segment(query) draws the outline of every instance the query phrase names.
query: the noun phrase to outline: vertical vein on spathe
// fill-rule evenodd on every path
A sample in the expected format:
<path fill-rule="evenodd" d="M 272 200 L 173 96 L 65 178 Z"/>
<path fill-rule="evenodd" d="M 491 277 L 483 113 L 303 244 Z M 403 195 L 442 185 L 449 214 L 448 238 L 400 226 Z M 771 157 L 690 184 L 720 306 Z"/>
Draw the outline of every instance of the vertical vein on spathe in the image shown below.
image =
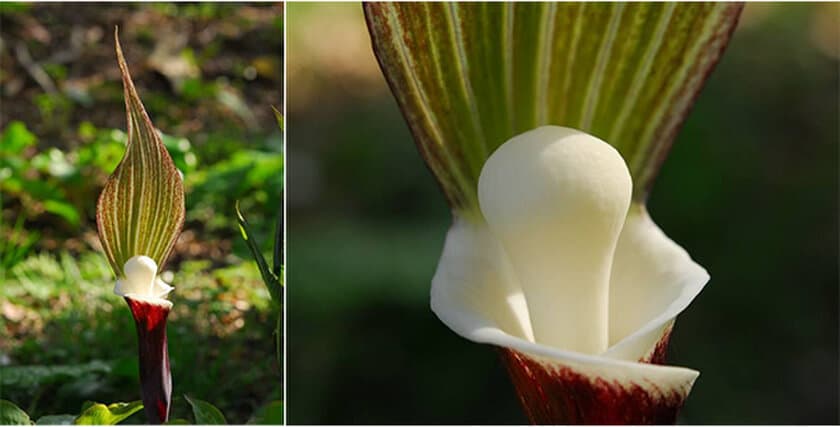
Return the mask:
<path fill-rule="evenodd" d="M 593 118 L 599 99 L 601 87 L 603 83 L 605 71 L 607 66 L 614 41 L 619 29 L 622 15 L 625 7 L 625 3 L 616 3 L 613 7 L 605 36 L 599 49 L 596 59 L 595 67 L 589 81 L 583 115 L 581 120 L 580 129 L 589 132 Z"/>
<path fill-rule="evenodd" d="M 149 118 L 133 84 L 119 41 L 118 31 L 115 31 L 115 48 L 123 85 L 126 109 L 127 141 L 123 158 L 108 180 L 97 205 L 97 222 L 103 247 L 110 264 L 118 276 L 124 276 L 122 265 L 129 258 L 136 255 L 146 255 L 154 259 L 159 266 L 163 264 L 182 227 L 185 213 L 184 208 L 183 184 L 173 162 Z"/>
<path fill-rule="evenodd" d="M 139 157 L 136 172 L 138 178 L 138 182 L 134 189 L 131 199 L 133 204 L 132 209 L 132 214 L 135 218 L 132 227 L 134 232 L 135 244 L 134 246 L 136 255 L 144 254 L 145 248 L 141 239 L 141 225 L 143 221 L 142 213 L 141 209 L 143 204 L 144 195 L 146 190 L 145 185 L 145 170 L 146 166 L 143 154 L 145 141 L 142 139 L 136 143 L 136 148 L 140 155 L 134 154 L 135 157 Z M 155 259 L 156 263 L 159 265 L 160 261 Z M 143 132 L 147 132 L 144 128 Z M 141 125 L 138 123 L 138 127 Z"/>
<path fill-rule="evenodd" d="M 557 113 L 558 119 L 564 120 L 569 102 L 568 96 L 571 85 L 571 75 L 573 67 L 576 61 L 577 52 L 582 30 L 581 24 L 586 3 L 580 3 L 575 21 L 573 32 L 573 37 L 569 44 L 569 52 L 567 56 L 564 74 L 563 88 L 560 96 L 562 100 L 562 106 Z"/>
<path fill-rule="evenodd" d="M 474 200 L 475 198 L 474 191 L 470 192 L 468 182 L 463 176 L 463 172 L 448 149 L 446 144 L 443 140 L 441 130 L 437 122 L 419 78 L 414 71 L 415 67 L 413 60 L 407 50 L 404 42 L 405 34 L 393 5 L 389 4 L 387 8 L 388 12 L 387 17 L 388 23 L 397 37 L 395 44 L 397 53 L 401 56 L 408 82 L 412 85 L 413 92 L 416 93 L 419 102 L 418 106 L 429 125 L 429 130 L 433 139 L 432 143 L 439 148 L 444 160 L 448 165 L 453 180 L 454 190 L 461 193 L 461 197 L 456 198 L 475 206 Z M 438 174 L 443 178 L 445 174 Z"/>
<path fill-rule="evenodd" d="M 155 225 L 154 232 L 150 233 L 155 237 L 149 242 L 150 251 L 154 250 L 161 260 L 165 260 L 167 256 L 164 248 L 166 247 L 165 243 L 161 244 L 155 244 L 161 240 L 160 236 L 162 236 L 168 231 L 161 226 Z M 154 173 L 159 176 L 163 176 L 162 164 L 163 160 L 159 147 L 155 146 L 148 146 L 148 152 L 149 158 L 154 166 Z M 154 221 L 153 216 L 155 212 L 159 212 L 163 209 L 160 203 L 161 199 L 160 197 L 152 198 L 153 203 L 149 212 L 150 220 Z M 171 184 L 163 186 L 162 191 L 164 194 L 162 197 L 173 197 L 170 190 Z M 152 129 L 154 136 L 159 138 L 154 129 Z M 160 264 L 159 268 L 164 268 Z"/>
<path fill-rule="evenodd" d="M 685 119 L 687 113 L 705 81 L 709 73 L 720 58 L 737 23 L 743 4 L 737 3 L 714 3 L 706 14 L 702 35 L 696 39 L 694 53 L 690 58 L 695 58 L 694 67 L 687 67 L 683 72 L 687 75 L 685 84 L 678 87 L 679 91 L 674 96 L 674 102 L 668 110 L 662 112 L 665 118 L 661 126 L 651 133 L 650 145 L 643 153 L 644 158 L 652 159 L 646 164 L 655 166 L 642 169 L 640 175 L 644 190 L 649 186 L 649 181 L 655 174 L 665 152 L 670 146 L 678 128 Z"/>
<path fill-rule="evenodd" d="M 502 50 L 505 68 L 505 83 L 506 111 L 508 118 L 509 132 L 516 132 L 515 122 L 516 124 L 515 116 L 517 112 L 513 105 L 514 99 L 514 71 L 513 56 L 514 20 L 514 6 L 513 2 L 507 2 L 503 4 L 504 6 L 504 11 L 501 30 L 505 35 Z"/>
<path fill-rule="evenodd" d="M 676 92 L 682 85 L 688 85 L 690 81 L 686 77 L 690 69 L 695 63 L 694 59 L 701 53 L 701 49 L 714 34 L 714 29 L 718 24 L 716 19 L 709 19 L 705 16 L 697 19 L 704 19 L 702 30 L 691 38 L 693 42 L 685 51 L 684 59 L 680 64 L 679 68 L 668 79 L 671 83 L 664 90 L 659 102 L 656 106 L 651 118 L 647 123 L 639 139 L 639 144 L 634 152 L 630 155 L 631 163 L 631 171 L 635 176 L 646 161 L 647 155 L 652 149 L 662 141 L 652 141 L 653 136 L 667 111 L 672 111 L 676 110 L 674 105 Z M 713 11 L 706 14 L 709 15 L 719 11 L 716 4 Z M 700 7 L 695 4 L 685 7 Z M 678 119 L 681 114 L 672 114 Z M 670 126 L 671 122 L 667 120 L 666 126 Z"/>
<path fill-rule="evenodd" d="M 554 31 L 557 9 L 557 4 L 553 2 L 548 4 L 548 12 L 544 13 L 541 32 L 544 36 L 540 38 L 542 45 L 542 66 L 537 68 L 539 73 L 538 78 L 540 82 L 538 91 L 536 95 L 538 102 L 538 125 L 544 125 L 549 124 L 548 102 L 550 75 L 551 65 L 553 61 L 552 53 L 554 48 L 555 30 Z"/>
<path fill-rule="evenodd" d="M 469 109 L 473 119 L 473 126 L 475 134 L 478 138 L 474 143 L 478 151 L 476 156 L 479 161 L 477 165 L 471 165 L 477 167 L 476 176 L 482 166 L 481 162 L 489 156 L 489 150 L 487 146 L 487 139 L 481 125 L 481 121 L 474 89 L 471 78 L 460 79 L 462 89 L 465 95 Z M 466 53 L 463 36 L 462 23 L 456 3 L 451 2 L 446 4 L 447 16 L 448 20 L 453 31 L 452 33 L 454 38 L 457 54 L 456 66 L 460 75 L 470 77 L 470 65 Z"/>
<path fill-rule="evenodd" d="M 674 11 L 676 7 L 676 3 L 664 3 L 664 10 L 659 19 L 656 26 L 654 35 L 642 60 L 641 66 L 635 71 L 628 95 L 623 100 L 622 106 L 609 134 L 609 141 L 618 143 L 625 124 L 640 96 L 644 80 L 649 74 L 655 59 L 663 43 L 666 30 L 670 24 Z"/>

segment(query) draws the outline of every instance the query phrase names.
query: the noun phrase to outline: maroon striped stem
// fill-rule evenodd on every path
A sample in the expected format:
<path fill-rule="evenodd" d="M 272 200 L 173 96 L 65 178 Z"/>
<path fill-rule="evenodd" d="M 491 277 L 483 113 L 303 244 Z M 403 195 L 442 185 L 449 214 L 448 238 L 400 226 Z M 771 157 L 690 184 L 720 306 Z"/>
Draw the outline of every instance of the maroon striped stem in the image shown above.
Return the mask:
<path fill-rule="evenodd" d="M 674 424 L 687 395 L 676 389 L 657 388 L 651 389 L 641 385 L 609 378 L 594 376 L 582 371 L 558 364 L 546 363 L 521 352 L 501 347 L 499 349 L 526 415 L 532 424 L 570 425 L 574 424 L 599 425 L 629 424 L 633 425 Z M 649 354 L 642 359 L 642 363 L 664 364 L 671 330 L 670 326 Z"/>
<path fill-rule="evenodd" d="M 167 345 L 166 326 L 166 320 L 171 308 L 171 303 L 165 300 L 157 302 L 125 296 L 125 299 L 134 317 L 138 336 L 139 368 L 142 398 L 147 419 L 150 424 L 162 424 L 168 421 L 171 398 L 172 383 Z"/>

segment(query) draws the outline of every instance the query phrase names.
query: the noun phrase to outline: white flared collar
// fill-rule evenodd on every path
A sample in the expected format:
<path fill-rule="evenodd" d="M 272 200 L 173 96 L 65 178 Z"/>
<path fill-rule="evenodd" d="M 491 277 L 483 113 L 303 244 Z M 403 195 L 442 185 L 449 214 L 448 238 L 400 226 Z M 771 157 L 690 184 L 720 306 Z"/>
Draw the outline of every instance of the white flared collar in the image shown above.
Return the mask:
<path fill-rule="evenodd" d="M 133 298 L 161 305 L 172 305 L 166 298 L 166 297 L 174 288 L 166 283 L 157 276 L 157 265 L 153 259 L 143 255 L 139 255 L 131 258 L 125 263 L 124 268 L 125 277 L 117 280 L 114 290 L 114 293 L 120 296 Z"/>
<path fill-rule="evenodd" d="M 709 277 L 704 269 L 692 261 L 685 251 L 664 235 L 648 216 L 643 207 L 635 207 L 630 210 L 621 233 L 615 256 L 614 271 L 611 281 L 610 325 L 626 323 L 632 330 L 620 337 L 602 354 L 584 354 L 535 342 L 530 327 L 528 308 L 517 280 L 501 245 L 482 221 L 457 219 L 448 232 L 442 256 L 432 282 L 431 308 L 443 322 L 457 333 L 472 341 L 496 345 L 573 366 L 616 379 L 641 376 L 650 381 L 667 380 L 691 384 L 699 373 L 687 368 L 639 363 L 653 348 L 674 319 L 702 289 Z M 574 325 L 559 325 L 556 327 L 574 327 Z"/>

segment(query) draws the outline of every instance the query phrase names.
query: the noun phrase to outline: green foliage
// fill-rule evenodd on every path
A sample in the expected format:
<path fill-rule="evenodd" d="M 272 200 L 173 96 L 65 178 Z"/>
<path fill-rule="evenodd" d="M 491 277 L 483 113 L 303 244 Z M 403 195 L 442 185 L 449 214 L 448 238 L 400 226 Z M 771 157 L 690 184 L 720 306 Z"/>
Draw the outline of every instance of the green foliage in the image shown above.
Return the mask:
<path fill-rule="evenodd" d="M 4 153 L 4 158 L 11 160 L 6 157 L 15 154 L 19 154 L 26 148 L 35 144 L 37 141 L 36 137 L 27 129 L 25 124 L 19 121 L 12 121 L 7 127 L 0 138 L 0 152 Z"/>
<path fill-rule="evenodd" d="M 249 422 L 249 424 L 270 425 L 285 425 L 284 412 L 284 405 L 282 401 L 276 400 L 275 401 L 271 401 L 259 409 L 254 416 Z"/>
<path fill-rule="evenodd" d="M 174 137 L 160 132 L 161 139 L 172 159 L 177 169 L 186 175 L 192 173 L 197 167 L 198 162 L 196 154 L 194 153 L 192 145 L 188 139 L 181 137 Z"/>
<path fill-rule="evenodd" d="M 0 129 L 0 259 L 4 263 L 0 275 L 0 345 L 2 398 L 26 403 L 33 420 L 46 414 L 76 413 L 82 400 L 107 402 L 112 396 L 138 400 L 136 378 L 138 370 L 134 331 L 123 301 L 113 294 L 113 275 L 101 254 L 94 252 L 94 203 L 108 175 L 116 168 L 126 148 L 125 120 L 122 88 L 113 79 L 112 59 L 113 53 L 108 38 L 86 42 L 85 53 L 71 68 L 66 60 L 67 49 L 30 38 L 21 40 L 59 90 L 45 95 L 33 79 L 22 78 L 23 88 L 14 96 L 20 105 Z M 252 175 L 236 194 L 209 194 L 219 187 L 203 185 L 205 178 L 221 175 L 234 184 L 251 170 L 252 163 L 230 171 L 230 159 L 244 148 L 282 158 L 280 141 L 270 114 L 246 117 L 277 98 L 279 62 L 262 63 L 266 46 L 277 52 L 284 38 L 273 27 L 282 20 L 282 9 L 272 6 L 151 4 L 74 7 L 71 14 L 86 17 L 80 27 L 95 30 L 110 25 L 102 19 L 114 13 L 127 19 L 138 14 L 151 17 L 146 24 L 134 26 L 125 33 L 132 38 L 130 58 L 138 58 L 173 39 L 173 32 L 188 39 L 188 45 L 171 52 L 172 57 L 199 68 L 199 74 L 179 81 L 149 64 L 137 78 L 153 120 L 173 135 L 160 136 L 176 167 L 183 173 L 188 197 L 196 199 L 183 250 L 164 273 L 177 288 L 168 334 L 177 389 L 214 401 L 230 420 L 244 422 L 278 385 L 260 380 L 277 369 L 271 335 L 275 316 L 269 296 L 253 263 L 241 261 L 249 253 L 245 243 L 238 239 L 232 204 L 240 198 L 256 233 L 269 233 L 278 207 L 264 202 L 277 199 L 278 185 L 260 182 L 259 174 Z M 54 41 L 70 35 L 69 29 L 57 24 L 68 11 L 59 6 L 1 2 L 5 22 L 24 29 L 38 21 Z M 187 404 L 173 410 L 172 419 L 189 418 Z M 0 73 L 21 68 L 12 54 Z M 196 34 L 214 30 L 218 36 L 202 42 Z M 137 413 L 122 422 L 142 422 L 142 414 Z M 74 70 L 83 72 L 85 79 L 77 79 Z M 263 174 L 262 158 L 255 170 Z M 197 365 L 205 375 L 193 375 Z M 201 22 L 199 27 L 182 24 Z"/>
<path fill-rule="evenodd" d="M 8 232 L 8 236 L 0 240 L 0 271 L 0 278 L 8 270 L 21 261 L 30 251 L 36 242 L 39 236 L 37 231 L 27 233 L 23 227 L 23 222 L 25 218 L 23 216 L 19 216 L 16 221 L 15 226 Z M 0 231 L 4 231 L 1 227 Z"/>
<path fill-rule="evenodd" d="M 41 425 L 116 425 L 143 408 L 142 402 L 138 401 L 127 403 L 116 403 L 108 405 L 88 401 L 83 404 L 81 414 L 77 416 L 65 414 L 41 416 L 35 424 L 24 411 L 9 401 L 0 399 L 0 425 L 30 425 L 34 424 Z"/>
<path fill-rule="evenodd" d="M 278 221 L 276 225 L 274 247 L 274 262 L 273 269 L 269 267 L 250 228 L 248 223 L 240 209 L 238 200 L 235 207 L 240 233 L 259 269 L 264 283 L 268 289 L 277 312 L 275 335 L 277 360 L 282 364 L 282 352 L 284 303 L 283 296 L 284 274 L 283 270 L 284 228 L 284 217 L 285 213 L 281 207 L 278 216 Z M 272 107 L 278 126 L 282 133 L 284 124 L 283 116 L 276 108 Z M 279 199 L 283 204 L 282 191 Z M 277 175 L 283 176 L 282 169 Z"/>
<path fill-rule="evenodd" d="M 134 326 L 121 298 L 113 294 L 113 276 L 103 255 L 87 251 L 77 256 L 60 252 L 31 255 L 11 269 L 0 287 L 0 306 L 11 305 L 24 313 L 21 320 L 6 320 L 5 330 L 10 332 L 9 340 L 0 340 L 0 350 L 12 360 L 11 365 L 2 367 L 0 387 L 5 398 L 28 403 L 30 412 L 35 416 L 77 411 L 80 400 L 104 400 L 114 396 L 138 399 L 136 379 L 138 370 Z M 275 347 L 270 337 L 276 313 L 258 270 L 252 262 L 215 267 L 211 261 L 188 261 L 182 263 L 172 278 L 177 290 L 173 295 L 174 306 L 168 331 L 173 375 L 177 380 L 177 390 L 198 394 L 215 403 L 233 420 L 244 422 L 254 409 L 249 402 L 260 401 L 277 387 L 276 382 L 265 382 L 266 375 L 274 376 L 277 369 L 271 361 L 275 354 Z M 177 408 L 173 408 L 173 418 L 184 418 Z M 204 375 L 194 375 L 196 365 L 202 367 Z"/>
<path fill-rule="evenodd" d="M 230 212 L 229 207 L 234 205 L 239 199 L 244 210 L 258 213 L 264 220 L 271 217 L 270 212 L 276 212 L 282 204 L 279 194 L 283 186 L 283 157 L 281 153 L 253 150 L 240 150 L 210 167 L 199 170 L 191 175 L 186 176 L 186 185 L 192 191 L 187 200 L 187 219 L 200 221 L 210 230 L 230 229 L 237 222 L 233 216 L 220 215 L 221 212 Z M 258 234 L 265 234 L 266 226 Z"/>
<path fill-rule="evenodd" d="M 6 197 L 5 205 L 19 205 L 23 215 L 17 219 L 36 220 L 44 212 L 54 215 L 75 229 L 86 219 L 94 215 L 90 200 L 94 199 L 106 175 L 116 167 L 124 151 L 127 140 L 125 132 L 115 129 L 98 129 L 89 122 L 82 122 L 78 127 L 77 134 L 81 143 L 69 151 L 53 147 L 41 151 L 37 149 L 37 139 L 22 122 L 10 122 L 0 136 L 0 178 L 0 189 Z M 178 168 L 185 173 L 191 173 L 197 166 L 198 161 L 192 145 L 187 139 L 161 134 L 161 138 Z"/>
<path fill-rule="evenodd" d="M 43 366 L 34 365 L 24 366 L 9 366 L 3 367 L 2 374 L 0 378 L 0 388 L 13 390 L 36 389 L 51 384 L 88 377 L 98 377 L 109 374 L 111 370 L 110 365 L 100 361 L 95 361 L 84 364 Z"/>
<path fill-rule="evenodd" d="M 274 107 L 272 105 L 272 109 L 276 119 L 278 127 L 281 131 L 281 132 L 284 130 L 285 126 L 285 121 L 284 117 L 281 112 Z"/>
<path fill-rule="evenodd" d="M 185 394 L 185 398 L 191 407 L 194 415 L 196 424 L 203 425 L 223 425 L 227 423 L 222 413 L 213 405 L 205 401 L 189 397 Z"/>
<path fill-rule="evenodd" d="M 16 217 L 19 221 L 36 221 L 46 212 L 62 219 L 67 226 L 74 227 L 89 220 L 94 214 L 90 201 L 95 198 L 105 178 L 119 163 L 127 141 L 126 133 L 118 129 L 97 129 L 91 122 L 81 122 L 76 133 L 80 143 L 70 150 L 62 150 L 54 147 L 37 152 L 37 139 L 22 122 L 12 122 L 4 129 L 0 142 L 0 185 L 6 206 L 19 206 L 24 215 Z M 188 139 L 160 133 L 162 141 L 177 167 L 185 176 L 185 185 L 189 194 L 187 206 L 190 211 L 188 219 L 206 223 L 210 230 L 224 230 L 237 222 L 233 216 L 217 215 L 238 200 L 259 219 L 271 217 L 272 213 L 263 208 L 271 200 L 278 200 L 282 182 L 283 157 L 281 153 L 260 150 L 240 151 L 234 148 L 239 142 L 226 139 L 212 143 L 212 150 L 225 150 L 215 153 L 203 145 L 201 152 Z M 25 255 L 38 236 L 36 231 L 27 231 L 22 222 L 17 228 L 5 230 L 5 234 L 14 234 L 13 238 L 7 240 L 9 244 L 17 242 L 17 251 L 3 251 L 4 257 Z M 209 160 L 200 168 L 202 151 Z M 263 221 L 259 220 L 260 231 L 266 231 Z M 268 141 L 272 145 L 280 145 L 273 141 Z M 9 260 L 7 267 L 15 263 Z"/>
<path fill-rule="evenodd" d="M 30 6 L 28 3 L 22 2 L 0 2 L 0 13 L 20 13 L 24 12 L 28 10 Z"/>
<path fill-rule="evenodd" d="M 73 415 L 65 414 L 59 415 L 48 415 L 40 417 L 37 421 L 35 425 L 73 425 L 77 417 Z"/>
<path fill-rule="evenodd" d="M 68 163 L 60 151 L 54 150 L 33 154 L 37 139 L 22 122 L 14 121 L 7 126 L 0 137 L 0 191 L 9 198 L 3 202 L 7 204 L 17 198 L 23 212 L 31 213 L 44 211 L 57 215 L 73 226 L 79 225 L 79 216 L 68 201 L 66 191 L 60 186 L 60 182 L 65 181 L 71 173 Z"/>
<path fill-rule="evenodd" d="M 259 248 L 259 244 L 255 241 L 254 237 L 245 218 L 240 211 L 238 201 L 235 207 L 235 209 L 242 238 L 246 243 L 257 265 L 266 287 L 269 291 L 273 304 L 276 309 L 276 322 L 275 331 L 276 353 L 278 361 L 282 361 L 282 337 L 283 305 L 283 276 L 282 265 L 280 265 L 281 253 L 283 244 L 282 239 L 276 239 L 274 248 L 275 258 L 274 271 L 270 268 Z M 282 224 L 278 224 L 277 236 L 282 236 Z"/>
<path fill-rule="evenodd" d="M 86 402 L 82 407 L 82 413 L 75 419 L 74 424 L 79 425 L 115 425 L 124 420 L 136 412 L 140 411 L 143 407 L 141 400 L 128 403 L 114 403 L 106 406 L 105 404 L 93 402 Z"/>
<path fill-rule="evenodd" d="M 241 212 L 237 203 L 235 207 L 238 222 L 241 235 L 247 244 L 250 251 L 258 267 L 264 281 L 274 302 L 280 305 L 282 292 L 282 279 L 279 271 L 272 271 L 265 259 L 259 248 L 259 244 L 255 240 L 253 233 L 251 232 L 247 221 Z M 280 251 L 279 245 L 275 245 L 275 251 Z"/>
<path fill-rule="evenodd" d="M 29 425 L 33 424 L 29 416 L 21 409 L 11 402 L 6 400 L 0 399 L 0 425 Z"/>
<path fill-rule="evenodd" d="M 184 81 L 180 89 L 183 97 L 190 102 L 195 103 L 204 99 L 215 97 L 218 91 L 218 85 L 213 82 L 206 82 L 199 78 L 189 78 Z"/>

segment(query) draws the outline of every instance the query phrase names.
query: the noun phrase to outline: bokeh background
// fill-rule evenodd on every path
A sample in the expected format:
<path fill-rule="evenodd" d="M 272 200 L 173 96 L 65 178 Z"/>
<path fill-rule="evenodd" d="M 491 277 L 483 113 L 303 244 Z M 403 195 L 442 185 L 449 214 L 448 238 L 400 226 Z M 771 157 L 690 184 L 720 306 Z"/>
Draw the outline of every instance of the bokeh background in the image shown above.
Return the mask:
<path fill-rule="evenodd" d="M 134 324 L 124 301 L 112 293 L 114 276 L 100 250 L 94 217 L 96 201 L 102 186 L 124 152 L 126 120 L 122 85 L 114 51 L 114 26 L 119 26 L 122 46 L 140 96 L 185 179 L 187 216 L 184 230 L 162 276 L 175 286 L 168 331 L 174 389 L 173 418 L 191 418 L 183 394 L 210 402 L 220 408 L 230 422 L 245 423 L 265 404 L 278 397 L 281 387 L 273 333 L 275 321 L 268 294 L 237 227 L 234 204 L 238 200 L 266 254 L 270 254 L 281 197 L 283 167 L 282 136 L 270 107 L 283 107 L 283 6 L 278 4 L 37 4 L 1 3 L 0 8 L 0 186 L 2 205 L 0 232 L 0 398 L 14 402 L 36 419 L 45 414 L 78 414 L 85 399 L 107 403 L 140 400 Z M 127 422 L 144 423 L 142 411 Z"/>
<path fill-rule="evenodd" d="M 712 76 L 680 134 L 650 197 L 649 210 L 658 224 L 712 274 L 711 282 L 679 319 L 672 338 L 670 361 L 702 372 L 681 415 L 680 423 L 772 424 L 838 423 L 838 71 L 840 12 L 837 4 L 749 4 L 724 57 Z M 489 347 L 468 342 L 445 327 L 429 310 L 429 288 L 450 219 L 445 201 L 413 145 L 412 138 L 374 60 L 359 4 L 288 4 L 288 151 L 289 161 L 288 288 L 289 423 L 526 423 L 502 364 Z"/>

